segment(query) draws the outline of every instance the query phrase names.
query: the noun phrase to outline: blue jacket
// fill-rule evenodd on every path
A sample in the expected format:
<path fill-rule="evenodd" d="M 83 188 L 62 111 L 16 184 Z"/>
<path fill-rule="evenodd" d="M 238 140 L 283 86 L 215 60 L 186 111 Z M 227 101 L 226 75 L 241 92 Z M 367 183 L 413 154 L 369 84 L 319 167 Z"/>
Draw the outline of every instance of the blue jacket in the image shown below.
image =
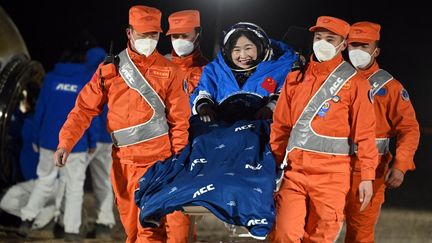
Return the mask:
<path fill-rule="evenodd" d="M 102 112 L 99 116 L 100 132 L 99 142 L 106 143 L 112 143 L 112 140 L 110 134 L 107 129 L 107 115 L 108 109 L 106 104 Z"/>
<path fill-rule="evenodd" d="M 299 59 L 298 58 L 293 49 L 286 44 L 282 42 L 271 40 L 271 43 L 274 54 L 271 60 L 259 63 L 253 74 L 249 77 L 241 88 L 240 88 L 232 71 L 224 60 L 221 52 L 219 52 L 215 60 L 206 65 L 203 72 L 197 87 L 191 96 L 190 100 L 193 114 L 197 114 L 195 107 L 195 104 L 201 99 L 211 99 L 216 104 L 220 104 L 220 102 L 229 96 L 236 93 L 243 92 L 253 93 L 264 97 L 279 93 L 287 75 L 291 70 L 292 64 Z M 265 83 L 269 81 L 269 78 L 276 83 L 275 90 L 270 90 L 265 88 Z"/>
<path fill-rule="evenodd" d="M 39 154 L 33 150 L 32 143 L 32 134 L 34 130 L 34 113 L 29 113 L 31 114 L 27 114 L 24 120 L 21 132 L 22 142 L 22 147 L 20 153 L 20 166 L 23 178 L 25 181 L 38 178 L 36 172 L 39 159 Z"/>
<path fill-rule="evenodd" d="M 34 118 L 34 125 L 33 142 L 40 147 L 52 150 L 56 150 L 59 141 L 58 136 L 61 128 L 66 120 L 67 116 L 74 106 L 78 94 L 83 87 L 91 78 L 97 67 L 97 63 L 103 60 L 104 52 L 99 48 L 92 48 L 87 53 L 87 57 L 88 63 L 57 63 L 52 71 L 46 74 L 44 81 L 36 106 Z M 82 152 L 86 151 L 90 148 L 95 148 L 98 140 L 100 127 L 98 118 L 95 118 L 89 128 L 75 146 L 71 152 Z"/>
<path fill-rule="evenodd" d="M 143 227 L 156 227 L 163 216 L 188 205 L 203 206 L 210 210 L 213 214 L 223 221 L 232 224 L 245 226 L 255 238 L 263 238 L 269 233 L 275 220 L 275 211 L 273 193 L 275 186 L 275 161 L 268 143 L 268 138 L 270 129 L 268 121 L 261 120 L 247 121 L 238 121 L 231 126 L 225 122 L 215 123 L 204 123 L 195 117 L 192 127 L 199 128 L 194 133 L 193 142 L 188 144 L 180 154 L 150 167 L 139 181 L 139 189 L 135 191 L 135 201 L 140 210 L 139 220 Z"/>

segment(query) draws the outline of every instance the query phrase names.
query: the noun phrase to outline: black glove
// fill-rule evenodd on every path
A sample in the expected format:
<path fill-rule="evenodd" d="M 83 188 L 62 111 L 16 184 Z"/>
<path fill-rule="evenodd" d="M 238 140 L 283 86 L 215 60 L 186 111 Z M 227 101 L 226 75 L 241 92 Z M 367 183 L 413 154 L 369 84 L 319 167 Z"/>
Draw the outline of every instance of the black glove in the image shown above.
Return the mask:
<path fill-rule="evenodd" d="M 212 105 L 208 104 L 204 104 L 199 107 L 198 114 L 200 118 L 203 122 L 210 122 L 215 120 L 216 114 L 216 113 Z"/>
<path fill-rule="evenodd" d="M 269 107 L 265 106 L 263 106 L 254 114 L 254 118 L 257 119 L 272 119 L 273 112 Z"/>

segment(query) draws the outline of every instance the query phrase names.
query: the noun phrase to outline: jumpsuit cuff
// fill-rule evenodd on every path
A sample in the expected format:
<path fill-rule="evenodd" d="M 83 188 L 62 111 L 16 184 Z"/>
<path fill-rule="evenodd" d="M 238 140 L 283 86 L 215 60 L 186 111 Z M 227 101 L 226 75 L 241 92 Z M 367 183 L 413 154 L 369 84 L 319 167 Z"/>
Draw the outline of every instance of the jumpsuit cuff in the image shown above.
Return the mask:
<path fill-rule="evenodd" d="M 362 181 L 366 181 L 371 180 L 371 181 L 375 180 L 375 170 L 362 170 L 361 173 L 361 179 Z"/>
<path fill-rule="evenodd" d="M 66 143 L 64 143 L 60 142 L 57 147 L 57 149 L 60 148 L 65 148 L 68 153 L 70 153 L 72 149 L 72 146 L 71 146 Z"/>
<path fill-rule="evenodd" d="M 272 100 L 266 104 L 266 108 L 267 106 L 273 113 L 276 105 L 276 100 Z"/>
<path fill-rule="evenodd" d="M 192 110 L 192 114 L 194 115 L 198 114 L 198 110 L 197 108 L 202 102 L 211 103 L 209 104 L 214 104 L 214 103 L 210 94 L 206 91 L 199 91 L 199 93 L 198 95 L 193 102 Z"/>
<path fill-rule="evenodd" d="M 399 160 L 396 158 L 394 163 L 392 167 L 401 171 L 405 174 L 407 171 L 411 171 L 415 170 L 415 166 L 413 162 L 407 163 L 405 161 L 405 163 L 400 160 Z"/>
<path fill-rule="evenodd" d="M 268 99 L 269 99 L 269 102 L 273 101 L 277 101 L 279 97 L 279 93 L 274 93 L 276 94 L 271 94 Z"/>

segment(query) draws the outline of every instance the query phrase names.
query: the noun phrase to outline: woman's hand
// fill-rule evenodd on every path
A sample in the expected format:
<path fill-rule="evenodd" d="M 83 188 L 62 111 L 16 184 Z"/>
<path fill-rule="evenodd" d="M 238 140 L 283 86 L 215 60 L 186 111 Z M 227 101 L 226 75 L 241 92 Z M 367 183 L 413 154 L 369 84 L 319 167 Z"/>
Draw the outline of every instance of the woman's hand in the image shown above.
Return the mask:
<path fill-rule="evenodd" d="M 207 123 L 208 122 L 214 121 L 216 116 L 216 112 L 214 110 L 212 105 L 208 104 L 203 104 L 199 109 L 198 114 L 200 118 L 202 121 Z"/>
<path fill-rule="evenodd" d="M 263 106 L 254 114 L 254 118 L 257 119 L 272 119 L 273 112 L 269 107 L 265 106 Z"/>

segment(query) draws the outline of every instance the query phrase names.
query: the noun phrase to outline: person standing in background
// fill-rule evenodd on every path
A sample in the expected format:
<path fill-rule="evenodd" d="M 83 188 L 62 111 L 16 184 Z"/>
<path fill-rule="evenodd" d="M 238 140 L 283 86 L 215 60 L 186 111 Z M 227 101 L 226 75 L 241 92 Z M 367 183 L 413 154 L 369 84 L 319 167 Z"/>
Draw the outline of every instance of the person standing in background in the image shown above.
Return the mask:
<path fill-rule="evenodd" d="M 65 196 L 63 221 L 66 241 L 75 241 L 80 239 L 80 227 L 82 223 L 82 207 L 84 192 L 85 171 L 88 165 L 88 155 L 94 152 L 99 135 L 99 126 L 91 125 L 71 152 L 71 163 L 65 167 L 60 169 L 51 162 L 58 144 L 58 133 L 74 104 L 79 92 L 91 77 L 87 62 L 89 52 L 93 51 L 94 44 L 87 38 L 88 34 L 84 33 L 77 36 L 72 46 L 64 51 L 60 60 L 52 71 L 46 74 L 44 81 L 36 106 L 34 118 L 33 143 L 35 148 L 40 153 L 37 171 L 38 178 L 27 203 L 21 210 L 21 225 L 18 232 L 22 237 L 27 237 L 34 220 L 49 198 L 54 192 L 54 184 L 59 175 L 60 191 L 56 196 L 59 203 Z M 103 56 L 105 52 L 94 52 L 95 55 L 101 54 Z M 65 186 L 65 194 L 61 192 Z"/>
<path fill-rule="evenodd" d="M 200 48 L 201 31 L 199 10 L 185 10 L 177 12 L 171 14 L 168 19 L 169 25 L 169 29 L 166 35 L 170 36 L 173 49 L 171 53 L 171 60 L 173 63 L 178 65 L 184 74 L 185 85 L 184 89 L 187 90 L 188 94 L 191 94 L 197 86 L 200 79 L 203 68 L 209 62 L 202 54 Z"/>
<path fill-rule="evenodd" d="M 369 80 L 372 90 L 376 119 L 376 142 L 379 154 L 379 163 L 376 172 L 376 177 L 372 184 L 374 193 L 371 200 L 371 204 L 360 212 L 361 204 L 357 199 L 357 189 L 361 179 L 361 167 L 358 160 L 354 158 L 351 188 L 347 196 L 346 215 L 346 222 L 347 226 L 345 239 L 346 243 L 365 242 L 374 242 L 374 233 L 385 195 L 385 188 L 397 188 L 403 183 L 405 172 L 415 170 L 414 155 L 419 143 L 420 134 L 415 112 L 407 92 L 399 81 L 386 71 L 380 68 L 376 59 L 379 55 L 381 50 L 379 46 L 381 25 L 365 21 L 356 23 L 351 26 L 348 38 L 348 52 L 350 61 L 359 73 Z M 389 150 L 389 142 L 390 138 L 396 138 L 396 153 L 394 158 Z"/>

